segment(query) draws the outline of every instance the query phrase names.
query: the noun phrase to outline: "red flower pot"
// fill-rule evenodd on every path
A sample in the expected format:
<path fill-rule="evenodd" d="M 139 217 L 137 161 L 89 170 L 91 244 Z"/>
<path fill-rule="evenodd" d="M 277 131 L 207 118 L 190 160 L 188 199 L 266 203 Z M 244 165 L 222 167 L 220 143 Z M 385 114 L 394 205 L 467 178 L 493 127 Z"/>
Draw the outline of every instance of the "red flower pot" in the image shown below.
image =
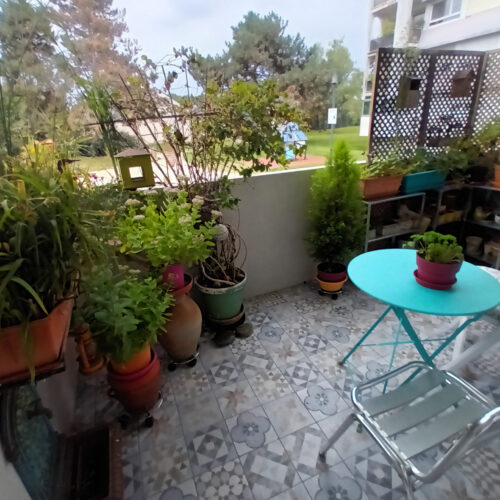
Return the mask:
<path fill-rule="evenodd" d="M 113 391 L 114 395 L 129 413 L 139 414 L 148 412 L 157 403 L 160 386 L 160 363 L 157 355 L 153 349 L 151 349 L 151 359 L 148 365 L 141 369 L 135 372 L 127 374 L 120 374 L 115 372 L 109 364 L 108 367 L 108 381 Z"/>
<path fill-rule="evenodd" d="M 421 285 L 428 288 L 440 290 L 448 290 L 456 281 L 456 276 L 462 264 L 461 262 L 447 263 L 435 263 L 424 259 L 417 254 L 416 260 L 417 262 L 417 269 L 414 273 L 417 282 Z"/>
<path fill-rule="evenodd" d="M 346 267 L 342 264 L 335 264 L 333 268 L 324 263 L 320 263 L 317 267 L 317 278 L 322 281 L 327 282 L 340 282 L 344 281 L 347 277 L 347 272 Z"/>
<path fill-rule="evenodd" d="M 184 277 L 184 272 L 182 264 L 173 264 L 166 267 L 163 273 L 162 277 L 163 283 L 167 284 L 175 290 L 182 288 L 185 284 Z"/>

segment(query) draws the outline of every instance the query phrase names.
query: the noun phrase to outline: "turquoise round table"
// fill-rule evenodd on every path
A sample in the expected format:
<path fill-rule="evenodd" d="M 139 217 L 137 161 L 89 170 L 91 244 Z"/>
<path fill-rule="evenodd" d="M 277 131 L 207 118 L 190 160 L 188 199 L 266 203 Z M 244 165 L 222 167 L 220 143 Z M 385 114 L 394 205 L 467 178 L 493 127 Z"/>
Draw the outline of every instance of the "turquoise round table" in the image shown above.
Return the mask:
<path fill-rule="evenodd" d="M 395 313 L 404 329 L 424 361 L 432 365 L 432 360 L 462 332 L 470 323 L 479 319 L 483 313 L 500 304 L 500 283 L 492 276 L 478 267 L 464 261 L 457 277 L 457 281 L 450 290 L 442 291 L 425 288 L 416 282 L 413 272 L 416 268 L 416 251 L 409 249 L 385 249 L 364 253 L 353 259 L 348 266 L 348 274 L 351 281 L 364 292 L 385 303 L 389 306 L 344 358 L 341 363 L 345 362 L 364 341 L 391 310 Z M 419 337 L 406 316 L 405 310 L 428 314 L 446 316 L 471 316 L 450 335 L 444 339 L 442 344 L 432 354 L 428 354 Z M 399 343 L 397 337 L 394 347 Z"/>

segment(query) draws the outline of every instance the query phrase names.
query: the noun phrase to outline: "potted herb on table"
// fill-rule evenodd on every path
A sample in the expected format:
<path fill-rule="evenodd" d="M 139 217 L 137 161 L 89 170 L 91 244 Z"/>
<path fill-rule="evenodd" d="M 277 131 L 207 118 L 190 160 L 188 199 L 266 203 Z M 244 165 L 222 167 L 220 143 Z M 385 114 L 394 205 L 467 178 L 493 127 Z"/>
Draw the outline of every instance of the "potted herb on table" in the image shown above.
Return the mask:
<path fill-rule="evenodd" d="M 417 263 L 417 268 L 414 272 L 415 279 L 421 285 L 428 288 L 439 290 L 446 290 L 451 288 L 456 281 L 455 275 L 458 273 L 464 259 L 463 250 L 461 246 L 457 244 L 456 238 L 452 235 L 445 235 L 432 231 L 421 234 L 416 234 L 411 236 L 411 240 L 406 247 L 416 249 L 417 253 L 416 259 Z"/>
<path fill-rule="evenodd" d="M 341 141 L 335 147 L 324 169 L 317 170 L 312 177 L 311 200 L 308 213 L 311 226 L 311 230 L 307 238 L 311 248 L 311 255 L 320 262 L 317 267 L 317 277 L 322 290 L 331 292 L 340 290 L 347 279 L 346 263 L 362 246 L 364 235 L 364 225 L 365 211 L 361 198 L 359 187 L 359 172 L 351 157 L 345 142 Z"/>
<path fill-rule="evenodd" d="M 108 380 L 118 399 L 130 413 L 143 413 L 153 407 L 157 399 L 160 381 L 160 366 L 158 358 L 151 346 L 157 339 L 158 334 L 165 329 L 169 308 L 173 302 L 172 296 L 159 288 L 156 280 L 151 277 L 136 276 L 128 272 L 120 272 L 108 267 L 103 267 L 94 270 L 91 276 L 83 282 L 84 292 L 81 314 L 90 326 L 98 350 L 109 358 L 108 373 Z"/>
<path fill-rule="evenodd" d="M 72 313 L 78 278 L 89 261 L 98 255 L 101 247 L 93 234 L 93 219 L 80 209 L 78 202 L 80 194 L 78 187 L 70 172 L 58 173 L 54 165 L 47 164 L 41 165 L 36 164 L 31 167 L 14 165 L 11 174 L 0 176 L 0 295 L 0 383 L 22 379 L 54 369 L 56 364 L 61 362 Z"/>

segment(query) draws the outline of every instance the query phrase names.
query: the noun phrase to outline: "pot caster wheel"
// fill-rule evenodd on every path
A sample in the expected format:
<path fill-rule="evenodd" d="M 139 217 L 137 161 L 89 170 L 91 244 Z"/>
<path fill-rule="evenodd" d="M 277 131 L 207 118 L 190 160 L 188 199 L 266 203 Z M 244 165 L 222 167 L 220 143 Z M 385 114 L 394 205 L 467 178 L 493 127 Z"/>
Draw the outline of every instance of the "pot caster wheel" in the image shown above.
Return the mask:
<path fill-rule="evenodd" d="M 187 363 L 188 367 L 192 367 L 196 366 L 197 362 L 197 358 L 194 358 Z"/>
<path fill-rule="evenodd" d="M 144 421 L 144 426 L 147 428 L 152 428 L 154 424 L 154 418 L 151 416 L 147 416 L 145 420 Z"/>
<path fill-rule="evenodd" d="M 177 366 L 176 363 L 175 363 L 172 362 L 167 365 L 167 369 L 172 372 L 176 370 Z"/>
<path fill-rule="evenodd" d="M 123 414 L 118 418 L 118 420 L 122 430 L 126 430 L 128 427 L 130 423 L 130 419 L 129 415 Z"/>
<path fill-rule="evenodd" d="M 318 290 L 318 294 L 321 296 L 325 296 L 325 292 L 322 290 Z"/>
<path fill-rule="evenodd" d="M 338 298 L 338 294 L 332 294 L 331 298 L 333 299 L 331 300 L 337 300 Z"/>

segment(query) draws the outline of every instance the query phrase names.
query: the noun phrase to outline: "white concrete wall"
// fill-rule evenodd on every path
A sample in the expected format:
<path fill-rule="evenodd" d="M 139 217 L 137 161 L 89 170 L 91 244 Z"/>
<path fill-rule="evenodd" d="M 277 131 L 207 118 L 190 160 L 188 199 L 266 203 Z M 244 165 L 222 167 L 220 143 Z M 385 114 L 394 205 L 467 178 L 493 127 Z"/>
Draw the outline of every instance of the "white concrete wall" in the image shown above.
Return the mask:
<path fill-rule="evenodd" d="M 28 500 L 31 499 L 13 466 L 6 461 L 2 450 L 0 446 L 0 499 L 11 500 Z"/>
<path fill-rule="evenodd" d="M 224 220 L 238 228 L 247 245 L 247 257 L 244 269 L 249 277 L 245 295 L 249 297 L 289 287 L 314 278 L 315 266 L 308 254 L 307 244 L 304 240 L 308 227 L 306 216 L 312 174 L 318 167 L 254 175 L 246 182 L 241 179 L 235 180 L 234 195 L 241 199 L 237 210 L 224 212 Z"/>

